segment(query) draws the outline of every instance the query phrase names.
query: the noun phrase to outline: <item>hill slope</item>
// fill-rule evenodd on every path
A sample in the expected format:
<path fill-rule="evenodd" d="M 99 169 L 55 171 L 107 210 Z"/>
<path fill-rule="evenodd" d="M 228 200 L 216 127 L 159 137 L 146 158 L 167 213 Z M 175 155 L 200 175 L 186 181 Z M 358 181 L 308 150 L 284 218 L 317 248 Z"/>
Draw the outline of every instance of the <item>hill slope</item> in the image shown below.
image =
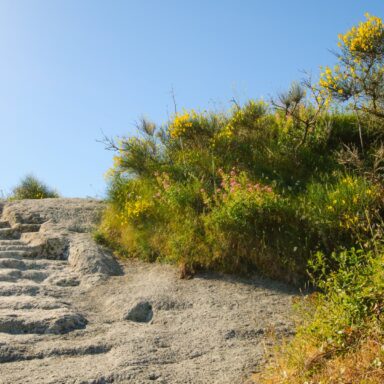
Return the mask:
<path fill-rule="evenodd" d="M 94 243 L 89 233 L 97 219 L 103 205 L 98 201 L 75 199 L 49 199 L 45 200 L 29 200 L 4 204 L 0 221 L 0 366 L 1 372 L 0 383 L 151 383 L 244 383 L 263 358 L 265 334 L 272 328 L 278 334 L 290 334 L 292 329 L 289 319 L 291 297 L 295 293 L 284 285 L 260 278 L 244 279 L 208 273 L 197 275 L 193 280 L 179 280 L 174 267 L 157 264 L 147 264 L 132 260 L 119 264 L 109 252 Z"/>

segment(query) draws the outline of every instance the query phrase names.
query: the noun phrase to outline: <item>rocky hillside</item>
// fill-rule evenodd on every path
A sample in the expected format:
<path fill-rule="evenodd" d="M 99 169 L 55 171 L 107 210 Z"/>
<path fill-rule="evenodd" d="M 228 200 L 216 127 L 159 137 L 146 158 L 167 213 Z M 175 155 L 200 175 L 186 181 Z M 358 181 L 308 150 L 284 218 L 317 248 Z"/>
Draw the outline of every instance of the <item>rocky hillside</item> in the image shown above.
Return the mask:
<path fill-rule="evenodd" d="M 201 274 L 190 280 L 180 280 L 174 268 L 170 266 L 132 261 L 118 262 L 109 251 L 93 242 L 90 232 L 98 219 L 103 206 L 100 201 L 77 199 L 46 199 L 4 203 L 0 207 L 0 383 L 226 383 L 245 383 L 263 358 L 265 334 L 272 329 L 277 335 L 291 333 L 292 326 L 289 320 L 291 296 L 296 294 L 285 286 L 261 278 L 243 279 L 207 273 Z"/>

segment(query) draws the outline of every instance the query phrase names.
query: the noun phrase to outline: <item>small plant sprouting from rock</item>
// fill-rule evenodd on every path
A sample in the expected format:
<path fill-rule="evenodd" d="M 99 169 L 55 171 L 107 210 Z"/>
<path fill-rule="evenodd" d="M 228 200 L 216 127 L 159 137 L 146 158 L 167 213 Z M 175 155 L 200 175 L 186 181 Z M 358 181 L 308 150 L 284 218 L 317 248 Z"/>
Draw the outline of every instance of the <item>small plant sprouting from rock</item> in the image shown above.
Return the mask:
<path fill-rule="evenodd" d="M 26 175 L 21 181 L 19 185 L 14 188 L 10 197 L 10 200 L 36 199 L 53 198 L 58 198 L 59 194 L 55 190 L 51 188 L 41 181 L 32 175 Z"/>

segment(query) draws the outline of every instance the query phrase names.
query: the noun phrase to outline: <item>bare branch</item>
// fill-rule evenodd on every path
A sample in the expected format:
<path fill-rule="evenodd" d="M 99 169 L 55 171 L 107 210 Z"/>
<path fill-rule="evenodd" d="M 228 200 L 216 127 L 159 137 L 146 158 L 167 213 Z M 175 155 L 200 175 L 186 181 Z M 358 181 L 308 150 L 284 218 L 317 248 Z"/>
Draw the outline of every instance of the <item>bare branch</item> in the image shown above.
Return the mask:
<path fill-rule="evenodd" d="M 174 89 L 172 85 L 170 93 L 173 101 L 174 107 L 174 113 L 176 114 L 178 113 L 176 99 Z"/>
<path fill-rule="evenodd" d="M 116 143 L 114 139 L 112 137 L 108 137 L 101 129 L 102 136 L 104 136 L 100 139 L 96 139 L 96 142 L 101 143 L 103 144 L 106 150 L 115 151 L 119 151 L 120 148 L 119 147 Z"/>

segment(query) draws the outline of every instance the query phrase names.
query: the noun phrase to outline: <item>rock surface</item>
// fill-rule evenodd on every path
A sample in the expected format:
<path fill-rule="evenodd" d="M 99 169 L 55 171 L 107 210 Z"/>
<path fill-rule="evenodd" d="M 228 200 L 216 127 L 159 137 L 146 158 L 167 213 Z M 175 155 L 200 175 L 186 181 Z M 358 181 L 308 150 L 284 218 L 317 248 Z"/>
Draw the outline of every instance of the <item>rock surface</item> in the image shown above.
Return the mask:
<path fill-rule="evenodd" d="M 272 330 L 278 335 L 292 333 L 292 325 L 289 320 L 291 299 L 295 292 L 284 285 L 261 278 L 243 279 L 208 273 L 200 274 L 190 280 L 180 280 L 174 268 L 168 265 L 148 264 L 132 260 L 120 265 L 108 251 L 93 242 L 90 232 L 97 221 L 103 206 L 99 201 L 80 199 L 45 199 L 0 204 L 0 288 L 0 384 L 43 383 L 177 383 L 245 383 L 263 359 L 266 334 Z"/>

